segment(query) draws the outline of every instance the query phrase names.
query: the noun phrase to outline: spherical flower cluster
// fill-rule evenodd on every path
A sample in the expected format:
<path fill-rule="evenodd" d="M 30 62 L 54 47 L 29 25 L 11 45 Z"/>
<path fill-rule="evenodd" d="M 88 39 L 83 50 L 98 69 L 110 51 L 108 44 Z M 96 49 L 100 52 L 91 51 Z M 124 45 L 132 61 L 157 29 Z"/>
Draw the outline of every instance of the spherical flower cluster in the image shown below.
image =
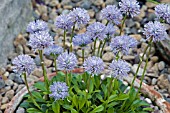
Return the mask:
<path fill-rule="evenodd" d="M 34 33 L 40 31 L 48 31 L 49 30 L 48 27 L 47 23 L 41 20 L 36 20 L 34 21 L 29 23 L 27 27 L 27 32 L 32 33 Z"/>
<path fill-rule="evenodd" d="M 166 22 L 170 24 L 170 5 L 166 4 L 160 4 L 155 7 L 155 12 L 156 16 L 160 19 L 164 19 Z"/>
<path fill-rule="evenodd" d="M 34 50 L 43 50 L 43 49 L 52 45 L 53 45 L 54 41 L 53 43 L 53 38 L 50 36 L 48 32 L 44 31 L 40 31 L 33 34 L 30 34 L 30 37 L 29 44 L 32 48 Z"/>
<path fill-rule="evenodd" d="M 108 25 L 106 26 L 104 31 L 106 35 L 110 35 L 110 36 L 114 34 L 115 34 L 116 30 L 117 30 L 112 23 L 108 23 Z"/>
<path fill-rule="evenodd" d="M 66 98 L 69 94 L 68 93 L 68 85 L 67 87 L 66 83 L 62 82 L 55 82 L 51 85 L 50 86 L 50 91 L 53 93 L 49 94 L 49 96 L 54 98 L 56 102 L 56 100 L 57 100 Z"/>
<path fill-rule="evenodd" d="M 114 54 L 118 54 L 116 53 L 121 52 L 123 54 L 127 55 L 129 51 L 130 48 L 135 48 L 133 47 L 137 46 L 138 43 L 137 40 L 134 39 L 134 38 L 124 35 L 126 36 L 117 36 L 113 38 L 112 39 L 110 45 L 111 48 Z"/>
<path fill-rule="evenodd" d="M 20 74 L 25 73 L 27 73 L 29 76 L 31 73 L 35 68 L 36 67 L 34 61 L 30 56 L 26 55 L 20 55 L 15 58 L 14 59 L 12 62 L 13 66 L 14 64 L 13 71 Z"/>
<path fill-rule="evenodd" d="M 56 18 L 56 22 L 55 23 L 56 27 L 61 29 L 66 30 L 70 29 L 74 24 L 71 20 L 71 17 L 69 15 L 65 15 L 63 14 L 61 15 Z"/>
<path fill-rule="evenodd" d="M 112 77 L 116 78 L 121 79 L 124 77 L 128 76 L 128 72 L 130 71 L 130 67 L 127 62 L 123 60 L 120 60 L 116 61 L 118 60 L 113 60 L 109 67 L 109 70 L 112 72 L 110 73 Z"/>
<path fill-rule="evenodd" d="M 107 27 L 105 25 L 99 22 L 96 22 L 92 24 L 87 27 L 87 33 L 94 41 L 96 38 L 100 38 L 98 39 L 103 40 L 105 37 L 106 39 L 106 35 L 104 31 L 105 31 L 105 27 Z"/>
<path fill-rule="evenodd" d="M 135 0 L 121 0 L 121 2 L 119 2 L 120 10 L 124 13 L 130 15 L 132 16 L 130 17 L 133 17 L 140 13 L 140 9 L 139 2 L 138 2 Z"/>
<path fill-rule="evenodd" d="M 74 36 L 73 40 L 73 44 L 76 46 L 80 46 L 83 47 L 92 42 L 91 37 L 84 33 L 85 34 L 79 34 L 75 36 Z"/>
<path fill-rule="evenodd" d="M 102 59 L 98 57 L 94 56 L 90 57 L 88 57 L 85 61 L 83 65 L 85 69 L 85 71 L 91 74 L 100 74 L 104 69 L 104 63 Z"/>
<path fill-rule="evenodd" d="M 63 48 L 61 46 L 55 45 L 51 45 L 53 46 L 50 46 L 44 49 L 44 53 L 45 55 L 49 55 L 53 54 L 54 55 L 58 55 L 62 53 L 63 53 Z"/>
<path fill-rule="evenodd" d="M 108 5 L 107 7 L 101 10 L 101 15 L 102 19 L 107 19 L 108 21 L 112 21 L 113 22 L 117 25 L 119 25 L 120 24 L 123 17 L 120 10 L 119 10 L 117 6 L 113 5 Z"/>
<path fill-rule="evenodd" d="M 148 23 L 144 25 L 144 34 L 145 34 L 147 39 L 148 39 L 152 38 L 153 42 L 162 41 L 160 40 L 165 40 L 166 39 L 168 35 L 167 35 L 165 27 L 164 27 L 162 23 L 161 25 L 161 23 L 157 21 L 153 22 L 149 21 L 151 22 L 148 22 Z"/>
<path fill-rule="evenodd" d="M 71 53 L 63 52 L 65 53 L 60 54 L 57 59 L 57 63 L 58 61 L 57 66 L 59 70 L 62 70 L 71 71 L 72 70 L 76 67 L 77 63 L 78 62 L 76 57 L 75 54 Z"/>
<path fill-rule="evenodd" d="M 89 14 L 88 13 L 85 9 L 79 8 L 74 8 L 73 11 L 72 10 L 69 14 L 69 18 L 70 17 L 72 22 L 75 23 L 77 23 L 78 26 L 82 24 L 87 24 L 89 22 L 90 18 Z"/>

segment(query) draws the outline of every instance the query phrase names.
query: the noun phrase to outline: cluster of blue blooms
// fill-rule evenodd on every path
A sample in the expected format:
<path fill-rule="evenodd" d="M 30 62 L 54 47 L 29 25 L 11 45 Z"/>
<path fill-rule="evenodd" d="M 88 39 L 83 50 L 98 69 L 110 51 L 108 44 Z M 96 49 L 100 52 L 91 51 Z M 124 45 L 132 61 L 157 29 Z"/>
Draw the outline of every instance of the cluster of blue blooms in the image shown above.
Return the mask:
<path fill-rule="evenodd" d="M 109 5 L 101 11 L 102 18 L 108 20 L 107 26 L 99 22 L 95 22 L 87 27 L 87 31 L 83 34 L 79 34 L 73 37 L 73 45 L 78 46 L 84 47 L 92 42 L 97 39 L 102 40 L 106 39 L 108 35 L 112 36 L 110 46 L 114 54 L 117 55 L 120 53 L 127 55 L 129 53 L 129 49 L 137 46 L 138 42 L 133 38 L 126 35 L 113 37 L 117 29 L 113 26 L 121 24 L 122 18 L 123 20 L 123 15 L 129 16 L 133 17 L 140 13 L 140 8 L 139 3 L 135 0 L 122 0 L 119 4 L 120 9 L 114 5 Z M 33 50 L 41 50 L 45 49 L 43 53 L 48 55 L 53 54 L 59 55 L 57 59 L 56 58 L 57 64 L 57 68 L 60 70 L 70 71 L 74 69 L 77 65 L 78 61 L 74 53 L 63 52 L 63 48 L 59 46 L 55 45 L 53 39 L 48 32 L 49 31 L 48 26 L 46 22 L 39 20 L 35 20 L 37 21 L 32 22 L 28 25 L 27 30 L 30 34 L 30 38 L 29 43 Z M 65 30 L 69 30 L 75 25 L 79 26 L 88 24 L 90 17 L 86 10 L 81 8 L 76 8 L 67 15 L 61 14 L 63 15 L 58 16 L 55 23 L 56 27 Z M 144 27 L 144 34 L 146 35 L 147 41 L 151 39 L 155 42 L 165 40 L 167 36 L 166 30 L 162 23 L 156 21 L 147 23 Z M 14 64 L 14 71 L 20 73 L 25 72 L 29 74 L 34 70 L 35 64 L 33 60 L 30 56 L 26 55 L 20 55 L 14 59 L 12 63 Z M 112 77 L 121 79 L 124 77 L 128 76 L 128 72 L 130 71 L 130 67 L 126 61 L 119 59 L 113 60 L 108 68 Z M 96 56 L 92 56 L 87 58 L 83 64 L 85 71 L 93 75 L 100 74 L 104 69 L 104 63 L 101 58 Z M 52 97 L 56 100 L 60 99 L 64 99 L 68 94 L 68 88 L 66 84 L 61 82 L 55 82 L 50 87 L 51 92 L 50 97 Z M 168 23 L 170 23 L 170 6 L 166 4 L 162 4 L 155 7 L 157 17 L 163 19 Z"/>

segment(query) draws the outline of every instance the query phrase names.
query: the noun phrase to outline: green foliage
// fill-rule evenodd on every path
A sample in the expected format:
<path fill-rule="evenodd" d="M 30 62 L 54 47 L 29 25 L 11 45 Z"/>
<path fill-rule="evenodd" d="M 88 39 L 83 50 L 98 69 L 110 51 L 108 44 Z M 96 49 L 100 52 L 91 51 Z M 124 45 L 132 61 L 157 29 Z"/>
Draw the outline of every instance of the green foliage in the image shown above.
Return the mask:
<path fill-rule="evenodd" d="M 142 113 L 146 113 L 153 110 L 152 109 L 148 107 L 150 106 L 144 101 L 140 100 L 139 95 L 137 95 L 137 93 L 133 87 L 128 93 L 124 93 L 127 88 L 122 82 L 116 79 L 108 78 L 102 80 L 101 81 L 100 76 L 93 75 L 95 76 L 91 76 L 87 73 L 84 73 L 79 75 L 75 74 L 70 74 L 69 77 L 70 86 L 69 89 L 69 96 L 63 100 L 59 100 L 55 101 L 54 99 L 49 97 L 48 94 L 49 94 L 43 82 L 38 82 L 34 84 L 34 86 L 36 90 L 32 92 L 32 94 L 34 98 L 41 108 L 41 111 L 36 107 L 30 99 L 30 96 L 28 95 L 24 97 L 25 99 L 23 103 L 19 106 L 26 108 L 28 113 L 135 113 L 137 112 Z M 57 76 L 53 77 L 49 84 L 51 84 L 55 81 L 64 81 L 65 79 L 65 74 L 59 71 Z"/>

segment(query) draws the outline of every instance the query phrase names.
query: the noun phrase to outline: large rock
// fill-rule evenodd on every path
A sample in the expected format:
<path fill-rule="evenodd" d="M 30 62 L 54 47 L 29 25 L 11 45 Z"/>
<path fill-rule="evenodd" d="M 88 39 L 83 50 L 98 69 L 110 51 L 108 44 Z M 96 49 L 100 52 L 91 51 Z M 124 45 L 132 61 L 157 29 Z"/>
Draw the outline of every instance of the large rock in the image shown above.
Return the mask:
<path fill-rule="evenodd" d="M 0 39 L 0 66 L 4 66 L 6 64 L 7 60 L 7 58 L 8 54 L 14 50 L 13 43 L 13 39 L 21 32 L 25 31 L 27 25 L 30 20 L 31 22 L 32 16 L 32 9 L 31 0 L 0 0 L 0 36 L 1 34 Z"/>

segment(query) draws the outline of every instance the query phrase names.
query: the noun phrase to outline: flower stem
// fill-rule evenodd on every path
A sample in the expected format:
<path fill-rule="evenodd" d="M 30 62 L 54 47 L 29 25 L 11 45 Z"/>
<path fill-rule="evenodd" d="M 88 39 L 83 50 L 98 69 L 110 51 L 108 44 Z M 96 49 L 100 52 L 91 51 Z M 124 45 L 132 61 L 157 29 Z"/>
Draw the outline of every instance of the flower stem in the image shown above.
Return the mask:
<path fill-rule="evenodd" d="M 67 85 L 69 86 L 68 79 L 68 71 L 66 71 L 66 80 L 65 80 Z"/>
<path fill-rule="evenodd" d="M 84 48 L 82 48 L 82 58 L 84 63 L 84 58 L 85 54 L 84 56 L 85 52 Z"/>
<path fill-rule="evenodd" d="M 121 26 L 119 35 L 121 35 L 121 32 L 122 34 L 124 24 L 127 17 L 127 14 L 125 14 L 124 18 L 123 18 Z"/>
<path fill-rule="evenodd" d="M 135 75 L 131 84 L 131 86 L 130 90 L 131 90 L 134 84 L 134 82 L 136 78 L 140 67 L 144 58 L 145 53 L 146 54 L 148 47 L 149 49 L 150 44 L 152 41 L 151 39 L 150 41 L 146 48 L 145 49 L 140 61 L 137 68 Z"/>
<path fill-rule="evenodd" d="M 32 101 L 36 107 L 38 107 L 39 110 L 41 110 L 40 106 L 38 104 L 35 100 L 29 89 L 28 83 L 27 80 L 26 73 L 25 72 L 23 73 L 25 82 L 27 89 Z"/>
<path fill-rule="evenodd" d="M 56 74 L 57 76 L 57 64 L 56 60 L 57 56 L 55 54 L 54 56 L 54 63 Z"/>
<path fill-rule="evenodd" d="M 93 53 L 94 56 L 95 54 L 96 46 L 97 38 L 96 38 L 94 42 Z"/>
<path fill-rule="evenodd" d="M 97 56 L 99 56 L 100 50 L 102 43 L 102 42 L 101 40 L 98 48 Z"/>
<path fill-rule="evenodd" d="M 151 46 L 149 47 L 149 51 L 147 55 L 146 62 L 144 67 L 144 71 L 143 71 L 140 83 L 140 86 L 138 90 L 137 95 L 139 93 L 141 89 L 142 83 L 144 79 L 147 66 L 150 53 L 151 52 L 152 42 L 147 45 Z"/>
<path fill-rule="evenodd" d="M 64 53 L 66 48 L 66 46 L 65 48 L 66 36 L 66 30 L 64 30 L 64 38 L 63 43 Z"/>
<path fill-rule="evenodd" d="M 71 44 L 70 48 L 70 52 L 72 52 L 73 51 L 73 47 L 72 43 L 74 32 L 75 28 L 75 24 L 72 29 L 72 31 L 70 43 Z"/>
<path fill-rule="evenodd" d="M 107 37 L 106 39 L 105 37 L 104 42 L 102 46 L 102 48 L 100 54 L 100 58 L 102 58 L 103 51 L 107 40 Z M 109 39 L 109 34 L 108 37 Z"/>
<path fill-rule="evenodd" d="M 108 99 L 110 97 L 110 93 L 112 88 L 112 85 L 113 77 L 111 77 L 110 82 L 108 89 Z M 115 80 L 116 82 L 116 77 Z"/>
<path fill-rule="evenodd" d="M 47 91 L 49 91 L 49 82 L 46 71 L 44 64 L 43 55 L 43 51 L 41 50 L 39 50 L 39 54 L 41 62 L 42 70 L 43 70 L 43 74 L 46 86 Z"/>

